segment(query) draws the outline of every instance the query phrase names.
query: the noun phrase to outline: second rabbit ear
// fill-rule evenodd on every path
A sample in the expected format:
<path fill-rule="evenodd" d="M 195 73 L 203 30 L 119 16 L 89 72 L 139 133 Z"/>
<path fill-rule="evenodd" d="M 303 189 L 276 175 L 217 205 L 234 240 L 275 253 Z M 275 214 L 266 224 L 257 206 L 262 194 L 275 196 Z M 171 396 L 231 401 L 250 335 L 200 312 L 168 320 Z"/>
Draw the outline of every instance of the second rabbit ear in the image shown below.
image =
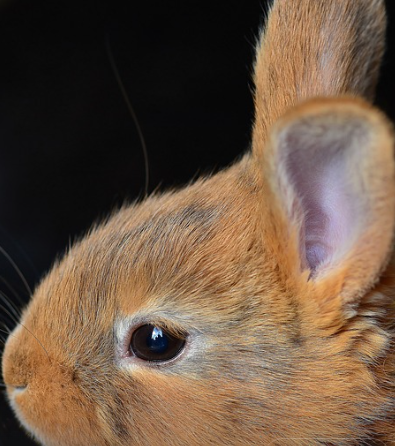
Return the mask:
<path fill-rule="evenodd" d="M 384 48 L 386 24 L 384 0 L 274 0 L 268 18 L 257 52 L 255 71 L 256 136 L 264 138 L 271 125 L 291 107 L 301 102 L 314 97 L 346 95 L 361 96 L 369 100 L 373 98 Z M 263 143 L 262 139 L 255 141 L 257 145 Z"/>
<path fill-rule="evenodd" d="M 391 251 L 395 214 L 395 191 L 393 149 L 394 144 L 391 127 L 382 114 L 361 101 L 353 99 L 325 99 L 311 101 L 294 109 L 274 125 L 269 135 L 264 153 L 259 156 L 270 193 L 269 203 L 278 226 L 276 237 L 284 239 L 279 242 L 294 260 L 294 273 L 308 271 L 309 280 L 328 288 L 329 295 L 340 295 L 343 303 L 354 304 L 374 283 L 385 266 Z"/>

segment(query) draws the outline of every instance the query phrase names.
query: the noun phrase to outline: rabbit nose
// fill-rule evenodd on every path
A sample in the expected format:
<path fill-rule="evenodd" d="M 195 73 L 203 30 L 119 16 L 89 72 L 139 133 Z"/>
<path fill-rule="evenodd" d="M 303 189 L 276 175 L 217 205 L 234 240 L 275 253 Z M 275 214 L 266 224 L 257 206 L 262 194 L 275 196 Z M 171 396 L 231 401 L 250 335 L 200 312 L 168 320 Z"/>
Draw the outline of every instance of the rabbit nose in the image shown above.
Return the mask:
<path fill-rule="evenodd" d="M 19 393 L 25 390 L 27 386 L 28 382 L 27 377 L 23 376 L 21 369 L 21 364 L 13 354 L 9 352 L 6 344 L 6 348 L 3 355 L 2 370 L 3 380 L 8 389 L 10 393 L 19 392 Z"/>
<path fill-rule="evenodd" d="M 34 361 L 32 361 L 26 349 L 27 343 L 23 336 L 23 332 L 16 329 L 8 338 L 4 348 L 2 363 L 2 374 L 3 380 L 6 385 L 8 390 L 13 393 L 21 393 L 26 390 L 29 383 L 33 377 Z"/>

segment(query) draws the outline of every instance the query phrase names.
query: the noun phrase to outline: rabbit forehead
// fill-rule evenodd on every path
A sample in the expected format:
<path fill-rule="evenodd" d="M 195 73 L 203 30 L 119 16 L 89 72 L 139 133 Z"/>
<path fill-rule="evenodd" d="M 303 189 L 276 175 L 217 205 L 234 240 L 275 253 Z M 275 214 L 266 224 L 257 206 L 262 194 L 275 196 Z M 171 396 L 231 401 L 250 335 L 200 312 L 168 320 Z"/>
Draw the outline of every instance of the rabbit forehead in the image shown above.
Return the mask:
<path fill-rule="evenodd" d="M 256 295 L 262 293 L 262 286 L 275 292 L 275 284 L 268 282 L 268 277 L 273 278 L 273 269 L 261 241 L 262 229 L 257 222 L 260 218 L 257 202 L 259 197 L 252 177 L 245 174 L 241 167 L 231 169 L 179 192 L 149 199 L 140 205 L 123 209 L 105 224 L 99 227 L 74 247 L 62 261 L 41 284 L 31 305 L 31 311 L 35 307 L 45 325 L 54 326 L 57 319 L 56 330 L 61 324 L 69 330 L 71 325 L 77 333 L 82 330 L 92 333 L 95 329 L 98 335 L 111 330 L 116 317 L 143 311 L 148 315 L 158 311 L 169 314 L 179 311 L 180 321 L 213 319 L 226 321 L 238 314 L 238 318 L 252 313 L 245 308 L 258 307 Z"/>

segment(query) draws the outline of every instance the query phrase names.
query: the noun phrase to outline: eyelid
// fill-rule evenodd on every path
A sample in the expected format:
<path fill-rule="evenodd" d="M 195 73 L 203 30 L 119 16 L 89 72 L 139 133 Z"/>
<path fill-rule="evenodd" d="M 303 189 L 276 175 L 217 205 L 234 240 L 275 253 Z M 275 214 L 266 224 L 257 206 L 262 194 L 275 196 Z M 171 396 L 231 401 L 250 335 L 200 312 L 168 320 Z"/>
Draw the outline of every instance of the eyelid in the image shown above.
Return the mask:
<path fill-rule="evenodd" d="M 146 315 L 135 315 L 134 317 L 118 318 L 114 326 L 114 334 L 116 345 L 117 354 L 122 358 L 130 356 L 129 351 L 129 347 L 132 335 L 139 327 L 148 324 L 153 325 L 165 330 L 175 337 L 183 337 L 187 342 L 190 337 L 190 333 L 187 333 L 185 329 L 181 328 L 180 325 L 176 324 L 168 319 L 157 315 L 153 316 Z"/>
<path fill-rule="evenodd" d="M 191 374 L 191 364 L 193 369 L 193 373 L 197 376 L 204 370 L 205 359 L 208 353 L 214 349 L 216 342 L 212 335 L 208 335 L 195 327 L 185 327 L 184 334 L 187 330 L 187 337 L 185 346 L 181 353 L 176 357 L 166 362 L 160 363 L 145 361 L 136 357 L 129 353 L 129 345 L 131 336 L 135 327 L 142 325 L 148 321 L 154 320 L 159 323 L 170 320 L 166 317 L 149 317 L 146 312 L 144 315 L 127 316 L 123 318 L 118 318 L 114 326 L 115 355 L 114 358 L 117 367 L 125 373 L 136 373 L 148 368 L 163 373 L 175 373 L 177 374 L 185 372 Z M 177 328 L 182 325 L 176 320 Z"/>
<path fill-rule="evenodd" d="M 168 363 L 180 357 L 185 348 L 187 341 L 187 337 L 184 333 L 182 336 L 174 336 L 167 330 L 151 324 L 146 324 L 137 328 L 133 331 L 129 345 L 129 350 L 132 355 L 144 361 L 154 363 L 161 365 Z"/>

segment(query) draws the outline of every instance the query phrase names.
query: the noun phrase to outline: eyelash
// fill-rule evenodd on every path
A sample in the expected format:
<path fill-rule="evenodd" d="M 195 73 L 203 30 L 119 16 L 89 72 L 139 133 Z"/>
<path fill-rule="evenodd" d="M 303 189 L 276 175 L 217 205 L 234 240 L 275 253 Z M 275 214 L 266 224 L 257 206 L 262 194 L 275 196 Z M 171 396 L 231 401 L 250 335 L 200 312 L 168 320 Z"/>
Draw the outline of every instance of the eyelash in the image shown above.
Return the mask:
<path fill-rule="evenodd" d="M 168 365 L 178 360 L 185 352 L 189 350 L 191 338 L 190 334 L 183 330 L 176 328 L 168 328 L 169 324 L 163 321 L 141 320 L 137 323 L 131 324 L 126 321 L 121 321 L 117 331 L 116 339 L 118 339 L 118 356 L 120 360 L 130 364 L 139 364 L 147 366 L 154 366 L 158 367 Z"/>
<path fill-rule="evenodd" d="M 144 361 L 159 363 L 166 363 L 177 358 L 181 354 L 185 347 L 187 338 L 187 335 L 181 334 L 176 336 L 166 329 L 154 324 L 144 324 L 136 328 L 132 333 L 129 345 L 129 352 L 134 356 Z"/>

